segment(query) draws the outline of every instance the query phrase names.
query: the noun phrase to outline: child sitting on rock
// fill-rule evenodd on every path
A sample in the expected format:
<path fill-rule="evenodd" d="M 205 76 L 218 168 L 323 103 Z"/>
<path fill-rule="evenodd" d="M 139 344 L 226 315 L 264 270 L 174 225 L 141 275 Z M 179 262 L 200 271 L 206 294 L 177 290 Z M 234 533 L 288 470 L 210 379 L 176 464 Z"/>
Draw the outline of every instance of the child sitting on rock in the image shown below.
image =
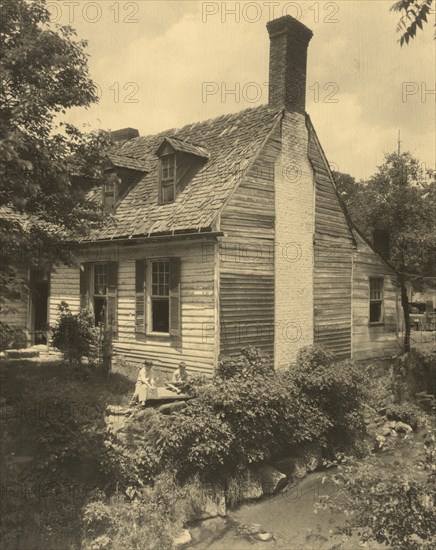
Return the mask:
<path fill-rule="evenodd" d="M 144 404 L 147 398 L 147 390 L 155 387 L 153 375 L 153 362 L 150 360 L 145 360 L 142 368 L 140 369 L 136 383 L 135 390 L 134 394 L 132 398 L 132 404 L 138 402 L 142 405 Z"/>

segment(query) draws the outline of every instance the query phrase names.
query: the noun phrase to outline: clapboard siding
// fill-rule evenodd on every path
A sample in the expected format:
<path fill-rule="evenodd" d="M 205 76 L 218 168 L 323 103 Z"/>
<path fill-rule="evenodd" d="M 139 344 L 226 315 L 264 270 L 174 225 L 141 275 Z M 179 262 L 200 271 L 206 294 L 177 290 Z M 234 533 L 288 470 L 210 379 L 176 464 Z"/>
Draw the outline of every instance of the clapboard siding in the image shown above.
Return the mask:
<path fill-rule="evenodd" d="M 309 123 L 309 156 L 314 172 L 316 190 L 315 195 L 315 233 L 314 256 L 314 342 L 331 351 L 340 357 L 350 357 L 352 353 L 352 308 L 351 304 L 352 294 L 352 271 L 353 237 L 343 210 L 340 203 L 321 148 L 311 125 Z"/>
<path fill-rule="evenodd" d="M 382 259 L 364 240 L 360 235 L 356 234 L 357 248 L 354 252 L 353 265 L 353 356 L 356 360 L 377 357 L 383 357 L 398 353 L 400 349 L 398 330 L 401 317 L 401 310 L 399 300 L 399 293 L 397 289 L 397 277 L 395 273 Z M 369 326 L 369 280 L 370 276 L 384 277 L 384 320 L 383 325 Z"/>
<path fill-rule="evenodd" d="M 112 246 L 111 248 L 89 248 L 86 253 L 78 254 L 78 261 L 118 261 L 117 321 L 118 327 L 117 337 L 114 341 L 114 353 L 125 357 L 129 361 L 138 363 L 149 357 L 155 362 L 157 370 L 171 374 L 182 359 L 186 362 L 191 373 L 213 374 L 216 359 L 217 339 L 217 327 L 215 277 L 216 252 L 214 243 L 206 242 L 164 243 L 157 245 Z M 137 258 L 181 257 L 181 306 L 182 332 L 180 340 L 176 342 L 168 337 L 146 336 L 144 340 L 139 340 L 135 332 L 135 262 Z M 62 300 L 66 300 L 76 311 L 79 306 L 79 269 L 61 267 L 52 277 L 52 296 L 50 302 L 50 315 L 53 320 L 56 315 L 56 306 Z"/>
<path fill-rule="evenodd" d="M 274 163 L 280 148 L 280 129 L 277 127 L 229 201 L 223 209 L 220 220 L 220 228 L 225 234 L 219 244 L 220 288 L 219 300 L 220 326 L 220 355 L 237 355 L 244 346 L 251 345 L 256 346 L 272 356 L 274 351 Z"/>
<path fill-rule="evenodd" d="M 49 325 L 52 326 L 56 324 L 59 315 L 58 306 L 62 301 L 67 302 L 73 313 L 78 313 L 80 306 L 80 272 L 79 267 L 61 265 L 52 270 L 50 281 L 49 312 Z"/>

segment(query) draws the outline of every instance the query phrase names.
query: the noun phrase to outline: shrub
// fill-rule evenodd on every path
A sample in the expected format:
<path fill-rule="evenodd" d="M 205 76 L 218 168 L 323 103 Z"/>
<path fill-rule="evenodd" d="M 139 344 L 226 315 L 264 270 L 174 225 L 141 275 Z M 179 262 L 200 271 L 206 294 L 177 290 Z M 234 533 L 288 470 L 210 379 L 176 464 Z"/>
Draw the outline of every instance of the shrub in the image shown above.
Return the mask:
<path fill-rule="evenodd" d="M 313 402 L 322 411 L 331 427 L 326 435 L 329 446 L 338 450 L 351 450 L 356 442 L 365 435 L 365 427 L 363 415 L 363 409 L 367 394 L 366 389 L 368 382 L 363 370 L 352 361 L 334 362 L 335 356 L 329 352 L 317 347 L 307 347 L 301 349 L 297 355 L 296 364 L 289 369 L 289 376 L 299 392 Z"/>
<path fill-rule="evenodd" d="M 435 354 L 431 352 L 412 349 L 410 353 L 400 357 L 394 364 L 394 388 L 396 401 L 400 402 L 406 400 L 414 400 L 416 395 L 420 393 L 430 394 L 436 397 L 436 359 Z"/>
<path fill-rule="evenodd" d="M 403 422 L 411 426 L 415 430 L 419 427 L 421 419 L 423 415 L 423 411 L 418 406 L 411 402 L 405 402 L 401 403 L 397 403 L 393 404 L 387 406 L 386 411 L 386 416 L 388 420 L 392 420 L 399 421 Z"/>
<path fill-rule="evenodd" d="M 58 323 L 52 330 L 52 345 L 63 353 L 64 357 L 70 364 L 81 364 L 83 357 L 91 357 L 93 351 L 97 345 L 97 339 L 93 317 L 89 311 L 82 310 L 77 314 L 72 313 L 67 303 L 63 301 L 57 306 L 60 314 Z"/>
<path fill-rule="evenodd" d="M 153 487 L 147 487 L 136 493 L 132 500 L 125 495 L 118 493 L 107 499 L 102 498 L 98 500 L 89 502 L 85 507 L 83 513 L 84 537 L 83 546 L 88 549 L 133 550 L 140 548 L 158 548 L 164 550 L 170 550 L 173 546 L 173 540 L 180 532 L 184 523 L 190 518 L 193 504 L 188 492 L 192 490 L 192 484 L 184 488 L 178 485 L 171 474 L 165 473 L 157 478 Z"/>
<path fill-rule="evenodd" d="M 388 463 L 374 457 L 361 464 L 349 463 L 344 466 L 339 466 L 336 481 L 343 490 L 339 492 L 333 497 L 323 497 L 332 507 L 347 514 L 347 524 L 338 530 L 348 536 L 357 532 L 362 543 L 373 541 L 395 548 L 407 550 L 430 550 L 436 546 L 436 488 L 434 467 L 435 451 L 435 439 L 430 423 L 427 423 L 427 431 L 426 444 L 420 446 L 419 468 L 415 463 L 400 462 Z M 414 441 L 414 450 L 418 447 Z"/>
<path fill-rule="evenodd" d="M 264 355 L 261 351 L 256 348 L 250 346 L 242 349 L 240 356 L 236 358 L 230 357 L 225 357 L 219 362 L 216 373 L 219 378 L 228 379 L 236 376 L 249 377 L 255 375 L 272 376 L 274 373 L 273 366 L 270 358 Z"/>

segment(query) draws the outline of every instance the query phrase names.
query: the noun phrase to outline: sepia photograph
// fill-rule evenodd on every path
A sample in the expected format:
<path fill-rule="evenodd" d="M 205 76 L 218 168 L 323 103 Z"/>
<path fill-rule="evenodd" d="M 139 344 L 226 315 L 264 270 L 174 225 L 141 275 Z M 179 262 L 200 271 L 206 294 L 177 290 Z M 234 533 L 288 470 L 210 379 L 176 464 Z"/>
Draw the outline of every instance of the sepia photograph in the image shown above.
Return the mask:
<path fill-rule="evenodd" d="M 436 541 L 436 0 L 299 0 L 295 1 L 109 0 L 0 0 L 0 550 L 434 550 Z"/>

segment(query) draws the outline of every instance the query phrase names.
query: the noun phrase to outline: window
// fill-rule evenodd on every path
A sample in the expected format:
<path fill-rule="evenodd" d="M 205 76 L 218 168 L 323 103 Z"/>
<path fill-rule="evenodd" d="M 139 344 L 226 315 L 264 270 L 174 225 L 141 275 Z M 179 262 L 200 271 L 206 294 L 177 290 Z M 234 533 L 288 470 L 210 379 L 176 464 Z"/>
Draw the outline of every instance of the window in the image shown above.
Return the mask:
<path fill-rule="evenodd" d="M 107 305 L 107 293 L 108 279 L 107 264 L 94 264 L 94 277 L 93 300 L 93 308 L 96 326 L 105 321 L 105 316 Z"/>
<path fill-rule="evenodd" d="M 115 261 L 105 263 L 86 263 L 82 264 L 80 272 L 80 305 L 81 309 L 89 309 L 93 314 L 96 326 L 103 322 L 107 327 L 112 327 L 114 333 L 116 332 L 117 310 L 117 283 L 118 265 Z"/>
<path fill-rule="evenodd" d="M 112 176 L 103 184 L 103 207 L 105 211 L 111 212 L 115 210 L 116 204 L 116 189 L 117 191 L 116 182 L 114 176 Z"/>
<path fill-rule="evenodd" d="M 152 268 L 151 303 L 151 331 L 154 332 L 169 333 L 169 261 L 153 261 L 151 264 Z"/>
<path fill-rule="evenodd" d="M 369 321 L 371 324 L 376 323 L 383 323 L 383 278 L 377 277 L 371 277 L 369 280 L 370 289 L 369 312 Z"/>
<path fill-rule="evenodd" d="M 144 259 L 136 261 L 136 300 L 135 323 L 135 332 L 138 339 L 143 339 L 148 335 L 158 334 L 180 337 L 180 258 L 160 258 L 148 261 Z"/>
<path fill-rule="evenodd" d="M 165 203 L 171 202 L 174 200 L 175 192 L 174 188 L 175 186 L 175 155 L 173 154 L 161 158 L 161 191 L 160 202 Z"/>

